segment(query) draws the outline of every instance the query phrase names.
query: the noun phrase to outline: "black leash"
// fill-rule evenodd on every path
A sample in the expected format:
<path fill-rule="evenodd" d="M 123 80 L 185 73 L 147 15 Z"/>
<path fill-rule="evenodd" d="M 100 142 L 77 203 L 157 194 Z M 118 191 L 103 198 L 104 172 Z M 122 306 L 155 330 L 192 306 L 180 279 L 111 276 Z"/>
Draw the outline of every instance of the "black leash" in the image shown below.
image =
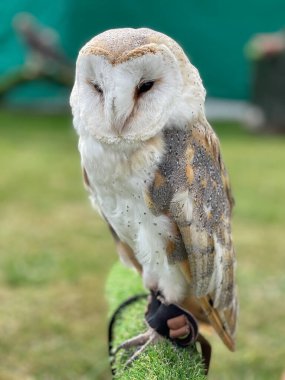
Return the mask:
<path fill-rule="evenodd" d="M 114 326 L 117 319 L 123 310 L 124 309 L 128 306 L 142 299 L 147 299 L 148 295 L 146 294 L 139 294 L 129 298 L 125 301 L 119 305 L 113 314 L 109 323 L 108 330 L 108 348 L 110 361 L 111 371 L 112 375 L 114 376 L 116 371 L 115 370 L 114 366 L 115 358 L 113 355 L 113 348 L 114 330 Z"/>

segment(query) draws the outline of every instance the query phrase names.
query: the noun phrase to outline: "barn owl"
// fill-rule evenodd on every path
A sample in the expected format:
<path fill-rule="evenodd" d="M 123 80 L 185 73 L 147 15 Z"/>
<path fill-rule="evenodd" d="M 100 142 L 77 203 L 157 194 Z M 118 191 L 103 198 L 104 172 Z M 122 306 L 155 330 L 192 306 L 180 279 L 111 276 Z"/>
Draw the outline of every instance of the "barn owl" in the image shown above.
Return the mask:
<path fill-rule="evenodd" d="M 106 31 L 94 37 L 81 50 L 77 59 L 75 83 L 71 95 L 71 103 L 74 126 L 79 136 L 79 145 L 84 181 L 93 204 L 109 225 L 115 239 L 118 251 L 122 261 L 138 270 L 147 289 L 162 294 L 165 304 L 175 304 L 192 313 L 201 325 L 206 322 L 212 326 L 229 349 L 234 351 L 237 307 L 235 279 L 235 253 L 231 236 L 231 213 L 233 202 L 228 175 L 221 157 L 218 139 L 206 119 L 204 111 L 205 91 L 199 73 L 176 42 L 164 34 L 146 28 L 138 29 L 125 28 Z M 169 320 L 170 331 L 174 338 L 188 331 L 186 321 Z"/>

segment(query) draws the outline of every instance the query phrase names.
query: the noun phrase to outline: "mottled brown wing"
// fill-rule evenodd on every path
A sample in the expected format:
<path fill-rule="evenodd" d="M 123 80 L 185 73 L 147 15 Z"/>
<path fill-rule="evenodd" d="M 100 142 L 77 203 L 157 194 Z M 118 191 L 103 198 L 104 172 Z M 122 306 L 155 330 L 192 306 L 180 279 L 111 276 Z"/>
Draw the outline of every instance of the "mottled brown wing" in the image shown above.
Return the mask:
<path fill-rule="evenodd" d="M 192 291 L 202 307 L 210 322 L 229 349 L 234 351 L 234 340 L 236 321 L 237 305 L 234 268 L 235 264 L 235 254 L 231 236 L 231 212 L 233 203 L 228 176 L 221 158 L 218 140 L 208 123 L 194 126 L 190 135 L 187 139 L 183 154 L 184 180 L 180 181 L 174 192 L 170 204 L 170 213 L 176 223 L 188 255 L 187 260 L 182 260 L 177 262 L 187 280 L 191 285 Z"/>

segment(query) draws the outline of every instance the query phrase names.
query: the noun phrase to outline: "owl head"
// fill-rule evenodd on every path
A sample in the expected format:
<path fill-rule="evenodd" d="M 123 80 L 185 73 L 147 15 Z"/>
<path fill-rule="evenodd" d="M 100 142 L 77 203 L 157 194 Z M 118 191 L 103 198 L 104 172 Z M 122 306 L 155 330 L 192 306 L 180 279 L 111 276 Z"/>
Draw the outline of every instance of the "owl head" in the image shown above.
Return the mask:
<path fill-rule="evenodd" d="M 123 142 L 136 142 L 148 140 L 167 127 L 187 128 L 190 122 L 204 115 L 204 109 L 205 91 L 197 69 L 190 62 L 181 48 L 174 40 L 163 34 L 146 28 L 140 29 L 125 28 L 109 30 L 94 37 L 80 51 L 76 65 L 76 77 L 70 101 L 74 118 L 74 125 L 80 135 L 91 135 L 96 139 L 108 144 Z"/>

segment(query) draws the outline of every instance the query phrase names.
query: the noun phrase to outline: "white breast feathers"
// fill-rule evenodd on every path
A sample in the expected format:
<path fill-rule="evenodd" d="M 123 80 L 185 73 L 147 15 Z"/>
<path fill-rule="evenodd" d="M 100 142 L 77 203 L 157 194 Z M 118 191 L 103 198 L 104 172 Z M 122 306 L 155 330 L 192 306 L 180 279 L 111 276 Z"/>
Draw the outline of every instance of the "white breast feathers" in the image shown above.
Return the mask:
<path fill-rule="evenodd" d="M 143 267 L 143 278 L 145 286 L 150 289 L 160 289 L 165 295 L 168 302 L 178 302 L 187 291 L 188 287 L 179 269 L 174 265 L 168 265 L 166 253 L 166 241 L 172 238 L 171 223 L 168 217 L 164 215 L 156 216 L 148 209 L 144 200 L 144 194 L 147 187 L 153 180 L 155 172 L 163 151 L 157 140 L 146 143 L 140 148 L 132 146 L 125 149 L 124 153 L 120 150 L 98 142 L 90 138 L 80 138 L 79 147 L 83 165 L 88 175 L 92 203 L 104 216 L 116 232 L 120 239 L 132 248 L 137 259 Z"/>

